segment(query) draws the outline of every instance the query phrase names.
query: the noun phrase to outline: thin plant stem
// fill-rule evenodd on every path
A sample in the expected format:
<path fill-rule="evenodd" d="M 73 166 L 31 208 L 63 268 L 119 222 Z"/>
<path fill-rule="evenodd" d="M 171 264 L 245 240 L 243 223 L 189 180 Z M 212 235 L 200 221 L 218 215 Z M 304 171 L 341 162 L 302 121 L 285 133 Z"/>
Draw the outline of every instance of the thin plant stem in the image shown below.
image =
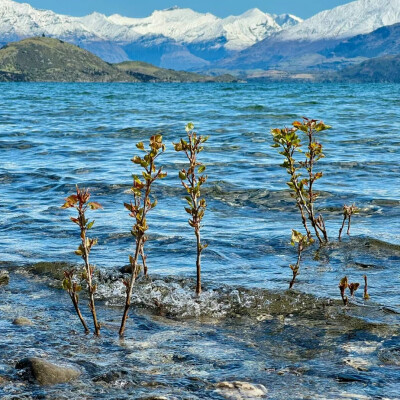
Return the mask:
<path fill-rule="evenodd" d="M 339 240 L 341 240 L 342 231 L 343 231 L 347 217 L 348 216 L 344 215 L 341 227 L 339 231 Z"/>
<path fill-rule="evenodd" d="M 69 293 L 75 309 L 78 316 L 82 324 L 85 331 L 85 334 L 89 334 L 90 332 L 90 331 L 81 313 L 78 303 L 78 299 L 76 293 L 71 293 L 71 292 Z"/>

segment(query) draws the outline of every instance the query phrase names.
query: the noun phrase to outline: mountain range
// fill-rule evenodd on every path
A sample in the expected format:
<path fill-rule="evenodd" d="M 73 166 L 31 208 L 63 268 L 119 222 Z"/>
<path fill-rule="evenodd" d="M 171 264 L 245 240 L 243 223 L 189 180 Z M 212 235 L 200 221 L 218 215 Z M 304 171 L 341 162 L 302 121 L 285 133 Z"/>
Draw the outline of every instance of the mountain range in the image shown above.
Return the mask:
<path fill-rule="evenodd" d="M 118 62 L 133 59 L 151 62 L 163 67 L 170 67 L 186 69 L 205 67 L 215 60 L 244 49 L 273 34 L 303 21 L 299 18 L 288 14 L 280 15 L 271 15 L 254 8 L 239 16 L 232 16 L 222 19 L 208 13 L 198 13 L 190 9 L 172 8 L 160 11 L 154 11 L 148 18 L 128 18 L 117 14 L 108 16 L 96 12 L 84 17 L 75 17 L 60 15 L 48 10 L 38 10 L 27 4 L 23 4 L 10 0 L 0 0 L 0 42 L 4 43 L 34 36 L 44 35 L 71 42 L 89 50 L 109 62 Z"/>
<path fill-rule="evenodd" d="M 263 12 L 258 9 L 252 9 L 239 16 L 219 18 L 209 13 L 199 13 L 187 8 L 176 7 L 154 12 L 147 18 L 131 18 L 116 14 L 108 16 L 96 12 L 84 17 L 75 17 L 57 14 L 52 11 L 35 9 L 29 5 L 10 0 L 0 0 L 0 43 L 4 44 L 29 37 L 45 35 L 75 44 L 90 51 L 108 62 L 114 63 L 132 60 L 148 62 L 160 67 L 185 70 L 223 72 L 235 71 L 245 77 L 262 70 L 278 70 L 293 73 L 311 73 L 338 69 L 360 63 L 372 57 L 398 54 L 400 50 L 400 0 L 358 0 L 319 13 L 304 21 L 300 18 L 290 14 L 276 15 Z"/>
<path fill-rule="evenodd" d="M 383 27 L 391 26 L 400 22 L 400 0 L 357 0 L 330 10 L 323 11 L 295 26 L 289 27 L 277 33 L 230 57 L 225 58 L 218 63 L 219 67 L 231 69 L 280 69 L 288 71 L 323 70 L 334 69 L 363 61 L 367 57 L 362 43 L 370 42 L 370 46 L 380 34 L 375 32 Z M 346 54 L 337 50 L 345 48 L 347 43 L 351 43 L 354 37 L 358 37 L 359 43 L 352 46 L 354 52 Z M 395 48 L 395 44 L 387 42 L 385 51 L 390 55 Z"/>

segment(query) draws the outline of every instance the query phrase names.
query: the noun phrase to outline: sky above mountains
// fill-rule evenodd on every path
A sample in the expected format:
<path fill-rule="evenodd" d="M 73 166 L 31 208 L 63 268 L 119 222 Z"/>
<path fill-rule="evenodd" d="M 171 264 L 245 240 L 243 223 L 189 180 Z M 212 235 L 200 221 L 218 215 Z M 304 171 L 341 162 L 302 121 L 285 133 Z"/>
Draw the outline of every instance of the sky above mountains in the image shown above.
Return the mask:
<path fill-rule="evenodd" d="M 258 8 L 264 12 L 280 14 L 285 13 L 290 13 L 298 16 L 302 18 L 308 18 L 322 10 L 329 9 L 344 4 L 348 3 L 352 0 L 242 0 L 148 0 L 144 2 L 135 0 L 25 0 L 35 8 L 49 9 L 57 13 L 78 16 L 82 16 L 95 11 L 108 15 L 117 13 L 125 16 L 136 17 L 144 17 L 150 15 L 153 11 L 172 7 L 176 5 L 180 7 L 187 7 L 199 12 L 209 12 L 220 17 L 225 17 L 229 15 L 238 15 L 246 11 L 251 8 Z M 22 0 L 18 0 L 20 3 L 25 2 Z"/>

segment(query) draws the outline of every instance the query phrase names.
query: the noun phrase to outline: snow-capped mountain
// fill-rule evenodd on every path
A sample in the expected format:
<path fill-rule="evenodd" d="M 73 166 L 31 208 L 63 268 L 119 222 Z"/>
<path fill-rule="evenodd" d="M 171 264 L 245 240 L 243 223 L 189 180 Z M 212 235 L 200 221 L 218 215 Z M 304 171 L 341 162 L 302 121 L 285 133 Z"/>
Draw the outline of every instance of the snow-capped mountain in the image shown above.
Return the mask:
<path fill-rule="evenodd" d="M 124 17 L 117 14 L 111 16 L 106 19 L 120 26 L 125 26 L 142 35 L 161 35 L 181 43 L 191 43 L 208 42 L 223 37 L 226 39 L 225 48 L 232 50 L 240 50 L 249 46 L 283 29 L 283 25 L 287 26 L 289 24 L 293 25 L 303 21 L 299 18 L 288 14 L 277 16 L 262 12 L 258 9 L 252 9 L 239 16 L 232 16 L 222 19 L 215 16 L 209 13 L 204 14 L 198 13 L 190 9 L 174 8 L 153 12 L 151 16 L 141 19 Z"/>
<path fill-rule="evenodd" d="M 212 66 L 227 68 L 266 68 L 275 67 L 277 62 L 285 68 L 289 64 L 295 68 L 310 63 L 314 65 L 323 62 L 330 49 L 344 39 L 371 32 L 383 26 L 400 23 L 400 0 L 359 0 L 319 13 L 305 21 L 290 14 L 277 15 L 265 13 L 257 9 L 252 9 L 241 15 L 221 18 L 209 13 L 199 13 L 190 9 L 174 7 L 166 10 L 155 11 L 147 18 L 131 18 L 116 14 L 108 16 L 95 12 L 84 17 L 75 17 L 60 15 L 48 10 L 38 10 L 29 5 L 10 0 L 0 0 L 0 44 L 32 36 L 44 35 L 58 38 L 80 45 L 111 63 L 130 59 L 146 61 L 162 67 L 180 69 L 200 69 Z"/>
<path fill-rule="evenodd" d="M 245 69 L 252 69 L 256 68 L 267 69 L 273 68 L 298 71 L 310 68 L 314 70 L 336 68 L 343 64 L 360 61 L 357 57 L 362 56 L 362 48 L 359 56 L 353 51 L 354 61 L 328 55 L 342 41 L 363 34 L 368 34 L 384 26 L 389 26 L 400 22 L 400 0 L 358 0 L 321 12 L 297 25 L 285 28 L 248 48 L 221 61 L 219 66 L 224 68 Z"/>
<path fill-rule="evenodd" d="M 154 11 L 148 18 L 130 18 L 119 15 L 106 16 L 96 12 L 84 17 L 73 17 L 57 14 L 51 11 L 35 9 L 28 4 L 23 4 L 10 0 L 0 0 L 0 38 L 3 42 L 42 34 L 67 40 L 82 41 L 99 41 L 116 42 L 120 45 L 131 43 L 144 38 L 152 38 L 161 37 L 172 40 L 180 44 L 186 44 L 206 42 L 215 42 L 213 46 L 221 46 L 230 51 L 235 50 L 241 50 L 283 29 L 280 25 L 294 24 L 301 22 L 300 18 L 290 15 L 277 16 L 268 14 L 256 9 L 251 10 L 239 16 L 232 16 L 222 19 L 208 13 L 198 13 L 190 9 L 172 8 L 160 11 Z"/>
<path fill-rule="evenodd" d="M 342 39 L 355 36 L 361 34 L 369 33 L 383 26 L 391 25 L 400 22 L 400 0 L 358 0 L 319 13 L 302 23 L 284 30 L 276 36 L 281 40 L 310 40 L 333 39 Z"/>

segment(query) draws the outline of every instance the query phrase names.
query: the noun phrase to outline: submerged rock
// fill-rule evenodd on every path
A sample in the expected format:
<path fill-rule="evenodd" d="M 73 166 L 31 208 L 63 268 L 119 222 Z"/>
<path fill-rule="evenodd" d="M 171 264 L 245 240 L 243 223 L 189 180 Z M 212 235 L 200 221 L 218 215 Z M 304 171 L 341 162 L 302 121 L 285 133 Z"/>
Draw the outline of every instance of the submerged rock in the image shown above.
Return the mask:
<path fill-rule="evenodd" d="M 5 270 L 1 271 L 0 272 L 0 286 L 4 285 L 8 285 L 9 281 L 9 272 Z"/>
<path fill-rule="evenodd" d="M 119 381 L 119 382 L 123 381 L 127 382 L 130 378 L 130 373 L 126 370 L 113 370 L 115 371 L 110 371 L 94 378 L 93 381 L 108 384 L 114 384 Z"/>
<path fill-rule="evenodd" d="M 4 386 L 10 383 L 12 381 L 8 378 L 0 375 L 0 386 Z"/>
<path fill-rule="evenodd" d="M 381 362 L 385 364 L 397 366 L 400 366 L 400 347 L 395 347 L 397 348 L 384 349 L 380 351 L 378 356 Z"/>
<path fill-rule="evenodd" d="M 29 326 L 33 325 L 33 323 L 32 321 L 25 317 L 19 317 L 15 319 L 14 319 L 12 323 L 15 325 L 22 326 Z"/>
<path fill-rule="evenodd" d="M 230 400 L 250 400 L 256 398 L 265 398 L 268 392 L 264 386 L 260 384 L 252 384 L 247 382 L 235 381 L 229 382 L 225 381 L 217 384 L 216 387 L 216 392 L 217 392 L 224 397 Z"/>
<path fill-rule="evenodd" d="M 28 269 L 31 273 L 38 275 L 43 275 L 58 280 L 62 280 L 64 276 L 64 271 L 73 268 L 71 264 L 63 262 L 40 262 L 30 266 Z"/>
<path fill-rule="evenodd" d="M 33 357 L 29 358 L 26 358 L 19 361 L 16 366 L 17 369 L 23 369 L 27 372 L 25 377 L 29 380 L 33 378 L 35 380 L 42 385 L 51 385 L 68 382 L 77 378 L 81 373 L 80 371 L 73 367 L 61 366 L 53 364 L 45 360 L 38 358 Z"/>
<path fill-rule="evenodd" d="M 344 364 L 349 366 L 360 371 L 368 371 L 371 366 L 371 364 L 369 361 L 359 357 L 351 357 L 344 360 Z"/>

